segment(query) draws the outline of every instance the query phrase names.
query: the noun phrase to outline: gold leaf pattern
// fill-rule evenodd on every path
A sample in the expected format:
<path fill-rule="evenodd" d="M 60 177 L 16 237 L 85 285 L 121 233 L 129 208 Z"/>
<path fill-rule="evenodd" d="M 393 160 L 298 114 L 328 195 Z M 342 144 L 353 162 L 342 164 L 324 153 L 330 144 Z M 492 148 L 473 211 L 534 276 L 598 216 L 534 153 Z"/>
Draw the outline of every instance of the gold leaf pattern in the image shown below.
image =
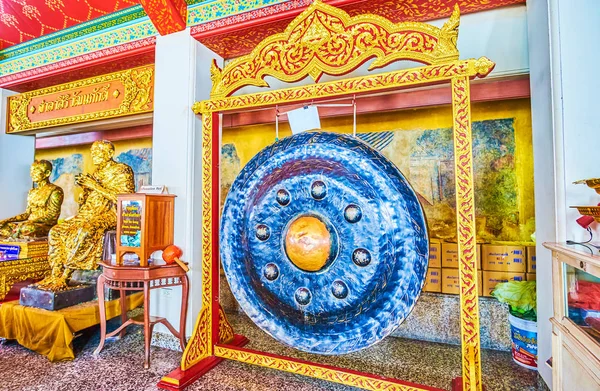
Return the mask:
<path fill-rule="evenodd" d="M 441 29 L 424 23 L 406 22 L 395 24 L 379 16 L 373 15 L 363 15 L 352 17 L 340 9 L 316 1 L 294 20 L 283 33 L 273 35 L 265 39 L 249 54 L 233 61 L 220 71 L 217 80 L 213 79 L 212 97 L 226 97 L 246 85 L 261 86 L 269 86 L 264 80 L 265 75 L 287 82 L 296 82 L 309 75 L 317 82 L 324 72 L 331 75 L 343 75 L 349 73 L 371 58 L 377 58 L 369 69 L 379 68 L 401 59 L 413 60 L 428 64 L 439 64 L 458 59 L 458 51 L 456 47 L 459 12 L 457 7 L 449 20 Z"/>

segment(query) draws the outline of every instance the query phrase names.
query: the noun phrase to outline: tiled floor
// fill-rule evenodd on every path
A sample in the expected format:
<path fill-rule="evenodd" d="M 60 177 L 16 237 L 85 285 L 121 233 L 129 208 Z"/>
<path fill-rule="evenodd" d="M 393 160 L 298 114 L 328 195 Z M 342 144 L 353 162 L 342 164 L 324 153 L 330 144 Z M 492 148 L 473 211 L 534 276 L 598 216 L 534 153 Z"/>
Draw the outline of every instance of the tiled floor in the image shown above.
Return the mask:
<path fill-rule="evenodd" d="M 149 370 L 143 370 L 143 339 L 140 327 L 132 327 L 124 340 L 109 342 L 98 357 L 91 355 L 98 343 L 99 333 L 96 328 L 75 339 L 76 358 L 73 362 L 51 363 L 44 357 L 27 350 L 14 342 L 7 341 L 0 345 L 0 390 L 80 391 L 91 390 L 154 390 L 159 379 L 177 366 L 182 353 L 154 347 L 151 354 L 152 364 Z M 237 315 L 229 317 L 237 332 L 246 335 L 252 342 L 247 346 L 254 349 L 264 349 L 273 352 L 368 371 L 376 371 L 382 375 L 395 377 L 410 381 L 448 389 L 451 379 L 460 373 L 460 349 L 456 346 L 394 338 L 388 338 L 368 350 L 348 355 L 335 357 L 307 355 L 281 345 L 259 330 L 245 316 Z M 229 361 L 225 361 L 191 386 L 188 390 L 286 390 L 301 391 L 324 390 L 350 390 L 351 388 L 315 380 L 300 376 Z M 526 370 L 513 363 L 508 353 L 491 351 L 485 351 L 483 355 L 484 369 L 484 382 L 489 390 L 547 390 L 540 383 L 536 372 Z M 108 328 L 117 328 L 116 320 Z"/>

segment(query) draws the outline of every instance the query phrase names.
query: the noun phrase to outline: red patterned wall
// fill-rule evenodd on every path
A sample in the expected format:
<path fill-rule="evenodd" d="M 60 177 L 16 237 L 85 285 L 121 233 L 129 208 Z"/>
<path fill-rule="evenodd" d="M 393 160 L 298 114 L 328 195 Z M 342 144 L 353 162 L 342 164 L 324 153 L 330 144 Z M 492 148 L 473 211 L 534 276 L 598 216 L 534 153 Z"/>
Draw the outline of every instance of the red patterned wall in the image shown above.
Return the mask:
<path fill-rule="evenodd" d="M 119 10 L 139 4 L 137 0 L 0 0 L 0 49 L 2 49 L 82 23 Z"/>

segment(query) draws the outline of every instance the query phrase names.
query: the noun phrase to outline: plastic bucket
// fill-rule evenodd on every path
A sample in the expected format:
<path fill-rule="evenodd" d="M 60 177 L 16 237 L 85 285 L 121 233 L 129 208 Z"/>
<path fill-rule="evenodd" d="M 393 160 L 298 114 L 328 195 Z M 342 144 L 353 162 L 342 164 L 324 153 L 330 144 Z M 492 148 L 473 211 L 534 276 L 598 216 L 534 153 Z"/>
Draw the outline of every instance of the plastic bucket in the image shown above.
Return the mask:
<path fill-rule="evenodd" d="M 509 314 L 509 320 L 511 332 L 512 348 L 512 356 L 514 361 L 518 364 L 528 369 L 537 370 L 537 322 L 522 319 Z"/>

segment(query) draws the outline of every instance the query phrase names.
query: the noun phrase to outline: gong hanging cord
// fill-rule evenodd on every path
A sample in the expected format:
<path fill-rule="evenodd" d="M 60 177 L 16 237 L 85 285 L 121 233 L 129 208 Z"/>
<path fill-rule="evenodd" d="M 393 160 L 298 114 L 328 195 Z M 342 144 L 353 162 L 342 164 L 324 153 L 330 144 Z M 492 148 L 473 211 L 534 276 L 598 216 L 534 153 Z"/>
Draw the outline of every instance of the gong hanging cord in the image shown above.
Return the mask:
<path fill-rule="evenodd" d="M 357 123 L 356 119 L 357 113 L 356 96 L 355 98 L 355 94 L 352 99 L 352 103 L 342 104 L 343 103 L 319 104 L 314 104 L 312 101 L 310 105 L 302 106 L 306 109 L 308 106 L 323 107 L 353 107 L 353 136 L 356 137 L 357 131 Z M 276 127 L 275 128 L 276 132 L 276 136 L 275 141 L 279 141 L 279 117 L 282 115 L 286 115 L 290 111 L 296 110 L 297 108 L 292 109 L 285 111 L 280 111 L 278 105 L 275 106 L 276 113 L 275 116 Z"/>
<path fill-rule="evenodd" d="M 275 141 L 278 142 L 279 140 L 279 116 L 280 114 L 278 106 L 277 105 L 275 106 L 276 112 L 276 136 Z"/>

